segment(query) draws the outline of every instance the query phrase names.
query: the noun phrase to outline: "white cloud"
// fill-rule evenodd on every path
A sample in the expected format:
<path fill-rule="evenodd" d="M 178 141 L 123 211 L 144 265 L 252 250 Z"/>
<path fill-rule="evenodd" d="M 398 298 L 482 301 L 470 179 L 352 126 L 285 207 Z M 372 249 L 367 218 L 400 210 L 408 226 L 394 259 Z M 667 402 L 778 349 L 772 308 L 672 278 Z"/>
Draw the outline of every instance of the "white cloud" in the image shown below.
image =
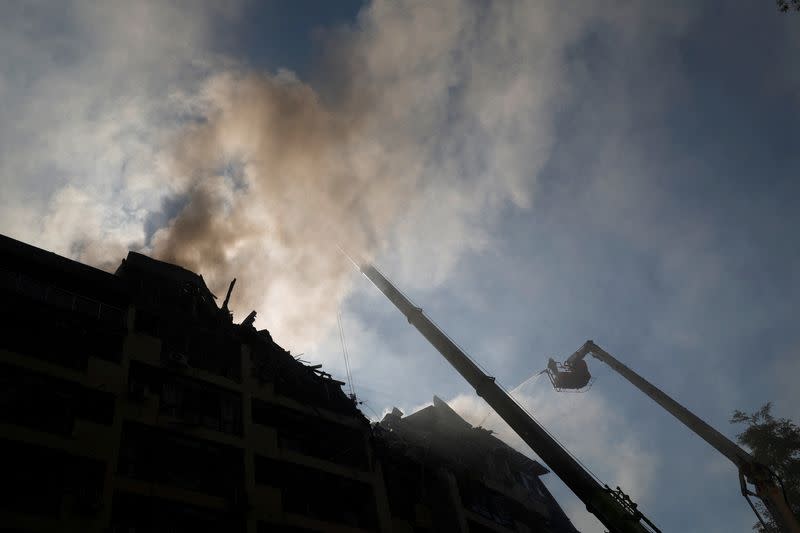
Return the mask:
<path fill-rule="evenodd" d="M 0 203 L 0 229 L 5 233 L 79 258 L 80 243 L 95 239 L 122 248 L 144 242 L 143 222 L 148 212 L 158 209 L 164 180 L 158 167 L 158 154 L 182 110 L 169 98 L 174 91 L 191 89 L 219 60 L 208 50 L 210 22 L 221 12 L 229 15 L 232 8 L 218 9 L 216 3 L 104 2 L 76 1 L 5 5 L 0 26 L 0 89 L 3 104 L 0 108 L 0 177 L 4 194 Z M 150 181 L 146 188 L 139 185 L 145 175 Z M 100 259 L 86 255 L 86 261 Z M 119 257 L 100 260 L 118 261 Z"/>

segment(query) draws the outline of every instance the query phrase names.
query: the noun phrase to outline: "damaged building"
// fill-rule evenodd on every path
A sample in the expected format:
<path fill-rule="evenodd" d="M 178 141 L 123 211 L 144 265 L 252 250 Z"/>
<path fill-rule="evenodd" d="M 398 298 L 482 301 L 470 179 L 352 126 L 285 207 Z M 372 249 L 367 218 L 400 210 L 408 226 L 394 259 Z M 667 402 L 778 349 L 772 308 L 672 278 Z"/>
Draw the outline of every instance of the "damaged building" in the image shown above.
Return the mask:
<path fill-rule="evenodd" d="M 406 417 L 396 408 L 374 427 L 376 454 L 382 464 L 391 513 L 397 527 L 398 519 L 413 524 L 423 524 L 431 531 L 462 531 L 477 532 L 508 531 L 531 532 L 546 531 L 575 532 L 567 517 L 539 478 L 549 472 L 545 467 L 510 447 L 484 428 L 471 426 L 441 399 L 434 397 L 433 404 Z M 416 531 L 411 526 L 398 531 Z"/>
<path fill-rule="evenodd" d="M 113 275 L 0 235 L 0 515 L 1 532 L 311 532 L 531 531 L 570 532 L 576 531 L 539 478 L 548 471 L 481 428 L 473 428 L 436 397 L 432 405 L 406 417 L 396 409 L 379 422 L 371 424 L 337 382 L 317 365 L 306 364 L 275 343 L 267 330 L 256 331 L 252 314 L 240 324 L 235 324 L 225 302 L 220 306 L 200 275 L 131 251 Z"/>

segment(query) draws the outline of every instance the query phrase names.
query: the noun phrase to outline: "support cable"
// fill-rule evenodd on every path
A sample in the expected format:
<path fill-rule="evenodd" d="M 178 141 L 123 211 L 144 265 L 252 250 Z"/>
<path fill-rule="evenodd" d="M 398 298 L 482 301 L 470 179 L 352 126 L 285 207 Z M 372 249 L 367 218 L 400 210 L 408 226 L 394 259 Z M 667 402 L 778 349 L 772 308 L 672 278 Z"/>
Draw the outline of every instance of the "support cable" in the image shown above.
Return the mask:
<path fill-rule="evenodd" d="M 507 394 L 511 395 L 522 390 L 527 384 L 538 380 L 538 378 L 545 372 L 543 371 L 532 375 L 518 385 Z M 482 427 L 486 420 L 491 416 L 497 414 L 495 411 L 490 409 L 486 416 L 483 418 L 477 426 Z"/>
<path fill-rule="evenodd" d="M 514 403 L 542 428 L 544 432 L 548 434 L 559 446 L 580 465 L 602 486 L 607 486 L 602 480 L 577 457 L 554 435 L 543 425 L 515 398 L 503 387 L 501 383 L 495 381 L 500 388 L 509 396 Z M 465 357 L 484 372 L 484 374 L 489 375 L 488 371 L 481 366 L 469 353 L 460 346 L 432 320 L 426 314 L 426 317 L 442 334 L 446 338 L 461 350 Z"/>
<path fill-rule="evenodd" d="M 346 374 L 350 391 L 350 395 L 353 400 L 356 398 L 355 387 L 353 380 L 350 362 L 349 359 L 349 354 L 344 333 L 341 317 L 341 313 L 337 311 L 337 322 L 342 350 L 345 366 Z"/>

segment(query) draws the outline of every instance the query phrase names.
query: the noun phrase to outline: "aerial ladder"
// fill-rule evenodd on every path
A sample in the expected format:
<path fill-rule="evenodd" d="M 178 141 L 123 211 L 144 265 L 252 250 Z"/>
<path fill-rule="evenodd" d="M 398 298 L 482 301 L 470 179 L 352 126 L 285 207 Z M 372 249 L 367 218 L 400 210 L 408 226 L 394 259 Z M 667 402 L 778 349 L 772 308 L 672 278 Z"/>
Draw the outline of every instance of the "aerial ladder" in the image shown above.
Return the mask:
<path fill-rule="evenodd" d="M 734 463 L 738 470 L 741 491 L 763 526 L 764 520 L 751 500 L 752 495 L 760 499 L 782 532 L 789 533 L 800 533 L 800 526 L 788 503 L 779 478 L 771 469 L 759 462 L 751 455 L 662 391 L 598 346 L 590 339 L 581 348 L 570 356 L 563 364 L 549 359 L 546 371 L 555 390 L 579 390 L 587 387 L 592 381 L 585 358 L 588 354 L 605 363 L 652 399 L 704 440 Z M 751 484 L 756 490 L 749 489 Z"/>
<path fill-rule="evenodd" d="M 354 263 L 360 270 L 406 317 L 409 323 L 417 329 L 465 379 L 473 388 L 574 493 L 611 533 L 660 533 L 659 529 L 641 513 L 627 495 L 618 487 L 614 490 L 602 484 L 589 472 L 515 401 L 495 380 L 484 372 L 418 308 L 372 265 L 364 263 L 358 264 Z"/>

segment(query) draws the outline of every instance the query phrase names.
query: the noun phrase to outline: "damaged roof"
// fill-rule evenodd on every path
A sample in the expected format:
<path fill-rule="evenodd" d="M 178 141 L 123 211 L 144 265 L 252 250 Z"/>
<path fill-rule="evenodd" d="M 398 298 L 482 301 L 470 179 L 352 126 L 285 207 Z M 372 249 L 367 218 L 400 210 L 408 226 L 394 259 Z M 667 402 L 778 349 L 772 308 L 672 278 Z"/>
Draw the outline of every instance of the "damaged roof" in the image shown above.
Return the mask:
<path fill-rule="evenodd" d="M 216 297 L 208 288 L 202 276 L 180 266 L 151 258 L 143 254 L 136 252 L 130 251 L 126 259 L 124 258 L 114 275 L 124 277 L 125 273 L 128 268 L 133 268 L 160 277 L 169 279 L 180 284 L 188 284 L 198 289 L 216 299 Z"/>
<path fill-rule="evenodd" d="M 518 467 L 538 476 L 548 473 L 548 469 L 538 462 L 519 452 L 492 434 L 490 430 L 470 425 L 444 401 L 434 395 L 433 404 L 407 416 L 402 416 L 402 412 L 396 408 L 380 422 L 380 426 L 391 431 L 398 431 L 420 444 L 431 446 L 440 440 L 446 447 L 448 441 L 458 441 L 462 444 L 458 448 L 459 453 L 466 455 L 473 451 L 482 453 L 499 451 L 506 454 Z"/>

